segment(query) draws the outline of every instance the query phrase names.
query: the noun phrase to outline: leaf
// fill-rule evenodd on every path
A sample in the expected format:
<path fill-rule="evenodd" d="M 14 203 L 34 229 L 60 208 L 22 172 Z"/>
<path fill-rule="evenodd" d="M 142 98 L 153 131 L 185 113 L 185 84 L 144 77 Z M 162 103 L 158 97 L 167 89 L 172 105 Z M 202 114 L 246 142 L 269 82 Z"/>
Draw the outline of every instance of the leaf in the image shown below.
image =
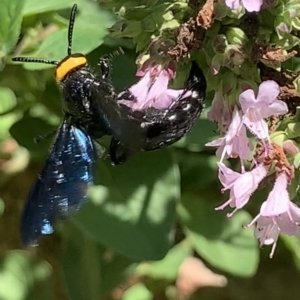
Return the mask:
<path fill-rule="evenodd" d="M 86 54 L 90 52 L 96 48 L 102 43 L 105 36 L 106 36 L 107 32 L 104 28 L 90 28 L 85 26 L 81 27 L 75 25 L 74 35 L 73 40 L 73 47 L 72 52 Z M 52 60 L 61 61 L 66 54 L 67 48 L 67 28 L 57 31 L 49 36 L 41 45 L 39 49 L 34 53 L 30 56 L 36 57 L 45 58 Z M 38 63 L 25 63 L 24 66 L 27 70 L 39 70 L 49 68 L 54 66 Z"/>
<path fill-rule="evenodd" d="M 16 115 L 12 113 L 14 108 L 15 108 L 17 103 L 16 98 L 14 92 L 10 89 L 6 87 L 0 87 L 0 100 L 1 98 L 0 105 L 1 126 L 0 129 L 0 139 L 7 137 L 9 128 L 10 128 L 13 123 L 17 119 Z"/>
<path fill-rule="evenodd" d="M 178 213 L 185 229 L 186 235 L 190 238 L 194 245 L 196 251 L 211 264 L 216 267 L 235 275 L 247 277 L 254 275 L 257 269 L 258 261 L 258 246 L 251 229 L 243 229 L 243 225 L 247 224 L 251 219 L 250 215 L 244 211 L 238 212 L 230 219 L 226 219 L 221 212 L 216 212 L 212 206 L 199 197 L 188 195 L 184 197 L 183 202 L 178 207 Z"/>
<path fill-rule="evenodd" d="M 86 54 L 97 48 L 104 42 L 104 38 L 108 35 L 108 28 L 113 24 L 115 19 L 111 12 L 101 9 L 97 3 L 86 0 L 77 0 L 78 9 L 78 13 L 76 17 L 73 35 L 72 52 Z M 45 58 L 60 61 L 66 56 L 67 50 L 67 27 L 55 32 L 46 38 L 36 52 L 30 56 Z M 52 65 L 28 63 L 23 66 L 29 70 L 37 70 L 49 68 Z M 68 24 L 67 19 L 66 22 Z"/>
<path fill-rule="evenodd" d="M 214 183 L 216 179 L 217 167 L 217 158 L 214 156 L 210 156 L 202 155 L 196 152 L 190 152 L 186 153 L 186 151 L 181 152 L 176 150 L 176 157 L 180 164 L 181 176 L 182 177 L 181 182 L 182 190 L 183 192 L 201 188 L 206 188 Z M 202 176 L 201 174 L 206 174 L 206 176 Z"/>
<path fill-rule="evenodd" d="M 300 245 L 299 238 L 294 236 L 280 235 L 281 238 L 284 242 L 286 246 L 292 253 L 296 267 L 300 270 Z"/>
<path fill-rule="evenodd" d="M 118 90 L 116 91 L 121 91 L 133 84 L 137 81 L 136 77 L 135 76 L 136 70 L 135 57 L 127 53 L 122 55 L 121 55 L 114 58 L 113 63 L 112 82 L 114 83 L 114 87 Z"/>
<path fill-rule="evenodd" d="M 299 72 L 300 70 L 300 58 L 298 57 L 293 57 L 289 59 L 282 63 L 282 68 L 290 70 L 294 72 Z"/>
<path fill-rule="evenodd" d="M 46 12 L 53 11 L 70 7 L 74 4 L 74 0 L 53 0 L 49 1 L 31 0 L 26 0 L 25 3 L 23 12 L 24 16 L 28 16 Z"/>
<path fill-rule="evenodd" d="M 17 104 L 15 95 L 13 91 L 9 88 L 5 87 L 0 87 L 0 96 L 1 100 L 0 105 L 0 114 L 1 116 L 6 114 L 10 112 L 15 106 Z"/>
<path fill-rule="evenodd" d="M 180 266 L 187 257 L 192 256 L 193 250 L 190 243 L 186 240 L 183 240 L 182 242 L 176 245 L 171 249 L 163 260 L 157 262 L 147 263 L 141 263 L 137 268 L 136 272 L 140 275 L 144 276 L 151 277 L 157 280 L 162 280 L 175 281 L 178 274 L 178 270 Z"/>
<path fill-rule="evenodd" d="M 110 250 L 108 250 L 103 247 L 81 231 L 79 227 L 72 222 L 68 222 L 64 228 L 63 252 L 61 259 L 65 280 L 67 286 L 72 300 L 83 300 L 81 299 L 97 300 L 102 296 L 108 293 L 119 284 L 124 277 L 126 273 L 133 265 L 133 261 L 126 258 Z"/>
<path fill-rule="evenodd" d="M 0 299 L 11 300 L 48 300 L 53 299 L 51 292 L 52 284 L 50 278 L 52 271 L 50 265 L 34 256 L 28 252 L 19 250 L 13 250 L 4 255 L 0 260 Z"/>
<path fill-rule="evenodd" d="M 26 148 L 30 151 L 35 155 L 39 157 L 44 157 L 48 151 L 50 145 L 55 134 L 56 127 L 54 127 L 45 121 L 44 119 L 27 116 L 18 121 L 12 125 L 10 129 L 10 133 L 15 140 L 22 146 Z M 34 140 L 39 138 L 42 140 L 38 143 Z M 46 135 L 50 135 L 49 137 Z"/>
<path fill-rule="evenodd" d="M 190 132 L 174 145 L 178 147 L 183 147 L 188 149 L 192 151 L 198 151 L 202 150 L 206 147 L 205 144 L 213 139 L 211 138 L 216 135 L 215 133 L 217 129 L 217 128 L 216 124 L 211 121 L 207 119 L 207 115 L 208 109 L 205 109 L 202 113 L 201 117 L 200 118 Z"/>
<path fill-rule="evenodd" d="M 24 3 L 24 0 L 1 0 L 0 19 L 0 58 L 8 54 L 15 45 L 17 43 L 20 32 L 22 20 L 22 11 Z"/>
<path fill-rule="evenodd" d="M 139 283 L 132 286 L 124 292 L 122 299 L 123 300 L 132 300 L 136 299 L 141 300 L 149 300 L 153 299 L 153 295 L 151 291 L 142 283 Z"/>
<path fill-rule="evenodd" d="M 292 122 L 288 124 L 286 129 L 285 132 L 287 136 L 287 137 L 292 139 L 294 138 L 298 138 L 300 135 L 300 123 L 298 122 Z"/>
<path fill-rule="evenodd" d="M 5 209 L 5 205 L 2 199 L 0 197 L 0 217 L 2 215 Z"/>
<path fill-rule="evenodd" d="M 102 184 L 92 188 L 90 196 L 91 200 L 78 214 L 75 219 L 86 232 L 96 240 L 122 254 L 136 260 L 159 260 L 165 256 L 173 242 L 173 230 L 175 219 L 175 204 L 180 195 L 178 166 L 174 163 L 168 151 L 164 149 L 156 152 L 142 153 L 137 154 L 128 160 L 125 165 L 114 167 L 101 161 L 98 166 L 98 176 Z"/>

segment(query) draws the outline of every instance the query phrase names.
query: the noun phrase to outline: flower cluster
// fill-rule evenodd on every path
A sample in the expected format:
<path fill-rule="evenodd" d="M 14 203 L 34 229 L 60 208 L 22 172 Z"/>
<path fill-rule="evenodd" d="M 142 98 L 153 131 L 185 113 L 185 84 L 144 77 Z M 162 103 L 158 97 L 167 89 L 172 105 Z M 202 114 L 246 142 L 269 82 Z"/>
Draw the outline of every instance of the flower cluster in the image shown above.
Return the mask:
<path fill-rule="evenodd" d="M 222 192 L 229 190 L 229 199 L 223 204 L 215 209 L 220 211 L 229 205 L 234 210 L 226 216 L 230 217 L 238 210 L 244 207 L 248 202 L 251 196 L 257 189 L 260 183 L 268 174 L 272 169 L 271 163 L 275 163 L 275 174 L 276 178 L 274 186 L 266 200 L 262 205 L 259 213 L 250 224 L 246 225 L 247 228 L 256 225 L 256 231 L 255 235 L 259 240 L 261 245 L 273 244 L 272 250 L 270 256 L 273 256 L 279 232 L 290 235 L 300 235 L 299 225 L 300 221 L 300 209 L 291 201 L 287 189 L 290 182 L 294 175 L 293 168 L 288 162 L 282 149 L 283 148 L 271 141 L 268 126 L 265 119 L 271 116 L 279 116 L 287 113 L 288 109 L 286 103 L 277 99 L 280 91 L 278 84 L 273 81 L 269 80 L 261 83 L 256 98 L 253 89 L 248 89 L 241 93 L 239 97 L 239 103 L 235 105 L 231 114 L 231 118 L 227 117 L 227 122 L 222 121 L 224 116 L 221 96 L 217 91 L 214 99 L 213 104 L 208 116 L 212 120 L 218 123 L 220 130 L 224 136 L 206 145 L 211 146 L 218 147 L 216 155 L 219 159 L 219 179 L 223 187 Z M 232 170 L 223 163 L 226 158 L 239 158 L 241 162 L 241 172 L 239 173 Z M 263 150 L 259 156 L 254 156 L 251 139 L 247 135 L 247 130 L 256 137 Z M 245 161 L 252 160 L 252 169 L 249 171 L 245 171 Z"/>
<path fill-rule="evenodd" d="M 273 188 L 260 210 L 259 214 L 247 227 L 256 227 L 255 235 L 262 245 L 274 244 L 270 255 L 273 255 L 279 234 L 298 235 L 299 209 L 292 201 L 298 192 L 296 187 L 290 188 L 299 174 L 300 158 L 298 142 L 300 137 L 300 110 L 298 106 L 300 94 L 299 56 L 296 50 L 300 42 L 300 17 L 297 13 L 300 9 L 299 0 L 207 0 L 201 2 L 201 7 L 190 5 L 189 0 L 165 1 L 160 5 L 150 5 L 147 9 L 136 0 L 129 1 L 99 0 L 102 4 L 118 11 L 121 17 L 111 29 L 113 36 L 131 38 L 140 54 L 138 61 L 142 61 L 146 56 L 152 64 L 143 64 L 137 75 L 141 77 L 140 81 L 119 95 L 120 101 L 134 110 L 143 110 L 149 107 L 164 109 L 182 94 L 182 90 L 172 90 L 168 86 L 170 80 L 184 79 L 178 67 L 188 65 L 187 60 L 192 59 L 198 63 L 206 77 L 208 92 L 215 92 L 208 118 L 217 123 L 220 137 L 206 145 L 217 148 L 216 153 L 218 160 L 219 179 L 223 187 L 222 192 L 229 191 L 229 199 L 216 210 L 221 210 L 229 206 L 234 210 L 228 214 L 229 218 L 238 210 L 245 207 L 254 192 L 267 181 L 273 183 Z M 228 158 L 239 159 L 241 167 L 240 172 L 233 171 L 225 163 Z M 291 114 L 291 120 L 284 117 L 287 113 Z M 295 186 L 300 186 L 300 180 Z"/>

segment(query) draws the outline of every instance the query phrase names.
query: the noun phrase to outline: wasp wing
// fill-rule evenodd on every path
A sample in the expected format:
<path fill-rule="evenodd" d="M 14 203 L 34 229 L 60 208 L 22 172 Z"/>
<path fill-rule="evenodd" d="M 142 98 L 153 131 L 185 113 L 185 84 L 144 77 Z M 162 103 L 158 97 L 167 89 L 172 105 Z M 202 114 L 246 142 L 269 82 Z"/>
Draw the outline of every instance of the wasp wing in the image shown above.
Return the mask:
<path fill-rule="evenodd" d="M 85 133 L 81 130 L 64 121 L 61 125 L 51 149 L 50 154 L 37 180 L 29 193 L 23 214 L 21 224 L 21 240 L 24 246 L 34 246 L 38 245 L 37 239 L 41 235 L 47 235 L 53 233 L 55 221 L 59 218 L 63 218 L 67 216 L 71 213 L 78 210 L 87 201 L 87 192 L 88 188 L 93 182 L 93 173 L 94 163 L 97 157 L 97 152 L 93 140 Z"/>
<path fill-rule="evenodd" d="M 112 129 L 117 132 L 115 128 L 120 128 L 119 130 L 122 134 L 116 135 L 115 133 L 110 145 L 110 155 L 111 159 L 114 164 L 120 164 L 126 161 L 127 157 L 131 154 L 132 150 L 142 150 L 149 151 L 158 149 L 165 146 L 171 145 L 183 137 L 194 126 L 200 115 L 203 108 L 206 89 L 206 82 L 204 74 L 195 61 L 193 60 L 189 76 L 185 84 L 183 93 L 173 102 L 169 108 L 163 109 L 148 108 L 144 111 L 133 111 L 128 107 L 121 103 L 119 110 L 121 115 L 126 117 L 119 118 L 118 121 L 123 123 L 123 127 L 116 122 L 112 122 L 113 125 L 117 124 L 119 126 Z M 134 99 L 134 97 L 128 89 L 121 95 L 128 99 Z M 130 124 L 133 129 L 127 130 Z M 186 96 L 187 91 L 190 95 Z"/>
<path fill-rule="evenodd" d="M 152 109 L 148 109 L 144 117 L 145 121 L 145 127 L 147 134 L 147 141 L 144 148 L 147 151 L 156 149 L 173 144 L 184 136 L 194 126 L 200 115 L 203 108 L 205 98 L 206 86 L 206 82 L 204 74 L 195 61 L 192 61 L 191 69 L 182 94 L 172 103 L 170 107 L 164 110 Z M 186 92 L 191 92 L 190 96 L 186 97 Z"/>

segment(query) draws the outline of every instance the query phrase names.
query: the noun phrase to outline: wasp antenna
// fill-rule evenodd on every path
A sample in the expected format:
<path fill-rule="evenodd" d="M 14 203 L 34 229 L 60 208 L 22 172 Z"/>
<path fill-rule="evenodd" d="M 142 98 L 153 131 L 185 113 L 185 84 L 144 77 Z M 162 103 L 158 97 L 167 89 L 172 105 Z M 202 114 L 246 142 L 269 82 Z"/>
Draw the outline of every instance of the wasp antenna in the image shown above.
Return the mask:
<path fill-rule="evenodd" d="M 73 30 L 75 21 L 75 17 L 77 9 L 77 4 L 74 4 L 71 11 L 70 16 L 68 31 L 68 46 L 67 53 L 69 57 L 72 53 L 72 44 Z"/>
<path fill-rule="evenodd" d="M 58 62 L 56 61 L 51 61 L 46 59 L 30 57 L 14 57 L 13 56 L 12 61 L 21 62 L 26 62 L 41 63 L 54 65 L 58 65 Z"/>

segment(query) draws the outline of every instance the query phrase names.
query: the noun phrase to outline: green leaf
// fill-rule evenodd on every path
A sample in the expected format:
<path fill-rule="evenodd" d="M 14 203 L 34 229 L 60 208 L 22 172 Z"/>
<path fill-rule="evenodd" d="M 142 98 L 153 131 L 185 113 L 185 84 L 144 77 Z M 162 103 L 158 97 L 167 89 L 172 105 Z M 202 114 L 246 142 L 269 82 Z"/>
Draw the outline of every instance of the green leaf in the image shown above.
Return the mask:
<path fill-rule="evenodd" d="M 97 300 L 102 296 L 108 293 L 120 283 L 124 278 L 126 273 L 134 266 L 132 261 L 110 250 L 106 249 L 82 232 L 78 226 L 75 226 L 74 222 L 68 222 L 64 228 L 63 251 L 61 259 L 64 274 L 64 278 L 72 300 L 83 300 L 81 299 Z"/>
<path fill-rule="evenodd" d="M 121 91 L 135 83 L 136 83 L 137 79 L 135 75 L 137 66 L 136 67 L 135 60 L 135 56 L 129 54 L 131 53 L 127 53 L 122 55 L 115 57 L 113 61 L 113 65 L 112 80 L 117 91 Z"/>
<path fill-rule="evenodd" d="M 179 161 L 182 179 L 181 180 L 182 191 L 200 190 L 198 188 L 206 188 L 214 183 L 216 179 L 217 169 L 217 160 L 216 156 L 212 156 L 201 155 L 197 152 L 188 152 L 188 155 L 185 150 L 182 152 L 176 151 L 176 157 Z M 202 174 L 206 174 L 206 176 L 202 176 Z"/>
<path fill-rule="evenodd" d="M 14 92 L 10 89 L 6 87 L 0 87 L 0 100 L 1 98 L 0 105 L 1 126 L 0 129 L 0 139 L 4 139 L 8 135 L 8 131 L 9 129 L 15 121 L 17 117 L 17 115 L 12 113 L 17 104 L 16 98 Z"/>
<path fill-rule="evenodd" d="M 0 114 L 1 116 L 6 114 L 12 111 L 12 110 L 16 105 L 17 103 L 16 98 L 14 93 L 10 88 L 4 87 L 0 87 L 0 100 L 1 98 L 0 105 Z"/>
<path fill-rule="evenodd" d="M 86 0 L 79 0 L 77 3 L 79 12 L 76 17 L 73 35 L 72 52 L 86 54 L 97 48 L 104 42 L 104 38 L 108 35 L 108 29 L 114 22 L 114 17 L 109 11 L 101 9 L 97 3 Z M 64 28 L 55 32 L 46 38 L 36 52 L 30 56 L 45 58 L 60 61 L 66 56 L 67 50 L 67 28 Z M 29 70 L 35 70 L 48 68 L 52 65 L 28 63 L 23 66 Z M 67 19 L 65 24 L 68 24 Z"/>
<path fill-rule="evenodd" d="M 74 4 L 74 0 L 53 0 L 49 1 L 31 0 L 26 0 L 25 3 L 23 12 L 24 16 L 28 16 L 46 12 L 53 11 L 70 7 Z"/>
<path fill-rule="evenodd" d="M 205 144 L 210 141 L 211 141 L 213 136 L 217 135 L 215 133 L 217 129 L 217 125 L 213 122 L 207 119 L 207 113 L 210 109 L 205 109 L 202 113 L 201 118 L 197 121 L 195 125 L 190 132 L 179 141 L 175 144 L 175 146 L 180 147 L 184 147 L 192 151 L 198 151 L 202 150 L 206 147 Z"/>
<path fill-rule="evenodd" d="M 3 256 L 0 261 L 0 299 L 7 300 L 48 300 L 53 299 L 51 292 L 52 284 L 50 278 L 52 271 L 50 265 L 34 256 L 28 252 L 19 250 L 12 250 Z"/>
<path fill-rule="evenodd" d="M 75 25 L 73 40 L 73 47 L 72 52 L 86 54 L 90 52 L 99 46 L 102 42 L 107 33 L 106 29 L 102 28 L 92 28 L 84 26 L 79 26 L 81 27 Z M 44 40 L 39 49 L 34 53 L 30 56 L 37 57 L 46 58 L 52 60 L 61 61 L 66 54 L 67 48 L 67 27 L 54 33 Z M 24 67 L 29 70 L 39 70 L 49 68 L 54 66 L 38 63 L 25 63 Z"/>
<path fill-rule="evenodd" d="M 26 148 L 30 151 L 35 155 L 39 157 L 44 157 L 48 153 L 49 147 L 54 135 L 54 131 L 58 127 L 54 127 L 45 121 L 44 119 L 27 116 L 18 121 L 11 126 L 10 132 L 14 139 L 22 146 Z M 53 131 L 53 135 L 41 140 L 40 142 L 36 143 L 35 140 L 41 137 L 46 136 L 50 133 L 50 136 Z"/>
<path fill-rule="evenodd" d="M 101 161 L 98 166 L 98 177 L 102 180 L 102 184 L 92 188 L 90 195 L 91 200 L 78 214 L 75 219 L 89 235 L 106 246 L 111 248 L 124 255 L 137 260 L 158 260 L 165 256 L 173 242 L 173 230 L 175 219 L 175 204 L 180 195 L 179 186 L 180 185 L 178 167 L 173 161 L 168 151 L 164 149 L 160 151 L 136 154 L 123 165 L 114 167 Z"/>
<path fill-rule="evenodd" d="M 286 133 L 288 138 L 296 138 L 300 136 L 300 122 L 293 122 L 288 124 L 286 129 L 285 132 Z"/>
<path fill-rule="evenodd" d="M 298 237 L 293 236 L 281 235 L 280 237 L 284 242 L 286 246 L 292 253 L 296 267 L 300 270 L 300 242 Z"/>
<path fill-rule="evenodd" d="M 0 19 L 0 58 L 4 56 L 11 51 L 11 50 L 15 45 L 17 43 L 20 32 L 22 20 L 22 11 L 24 3 L 24 0 L 1 0 Z"/>
<path fill-rule="evenodd" d="M 5 209 L 5 205 L 2 199 L 0 197 L 0 215 L 2 215 Z"/>
<path fill-rule="evenodd" d="M 137 268 L 136 272 L 140 275 L 144 276 L 151 277 L 157 280 L 162 280 L 175 281 L 178 275 L 178 270 L 180 266 L 187 257 L 192 256 L 193 252 L 191 245 L 187 240 L 183 240 L 182 242 L 176 245 L 171 249 L 163 260 L 157 262 L 147 263 L 141 263 Z"/>
<path fill-rule="evenodd" d="M 293 57 L 291 58 L 286 61 L 282 63 L 282 68 L 290 70 L 294 72 L 299 72 L 300 70 L 300 57 Z"/>
<path fill-rule="evenodd" d="M 9 135 L 8 131 L 9 129 L 16 120 L 18 118 L 17 114 L 13 113 L 12 113 L 16 105 L 16 99 L 15 95 L 11 89 L 5 87 L 1 87 L 0 90 L 0 117 L 1 115 L 0 122 L 0 140 L 1 140 L 8 137 Z"/>
<path fill-rule="evenodd" d="M 135 299 L 142 300 L 149 300 L 153 299 L 153 295 L 151 291 L 149 291 L 147 287 L 143 284 L 141 283 L 139 283 L 132 286 L 128 289 L 125 292 L 122 298 L 122 300 L 137 300 Z"/>
<path fill-rule="evenodd" d="M 258 246 L 251 229 L 242 229 L 251 219 L 250 215 L 244 211 L 238 212 L 230 219 L 227 219 L 222 212 L 216 212 L 211 204 L 204 201 L 199 197 L 189 195 L 184 197 L 183 201 L 178 207 L 179 216 L 184 226 L 187 237 L 189 237 L 193 243 L 196 251 L 211 264 L 216 267 L 235 275 L 247 277 L 254 275 L 257 269 L 258 261 Z"/>

